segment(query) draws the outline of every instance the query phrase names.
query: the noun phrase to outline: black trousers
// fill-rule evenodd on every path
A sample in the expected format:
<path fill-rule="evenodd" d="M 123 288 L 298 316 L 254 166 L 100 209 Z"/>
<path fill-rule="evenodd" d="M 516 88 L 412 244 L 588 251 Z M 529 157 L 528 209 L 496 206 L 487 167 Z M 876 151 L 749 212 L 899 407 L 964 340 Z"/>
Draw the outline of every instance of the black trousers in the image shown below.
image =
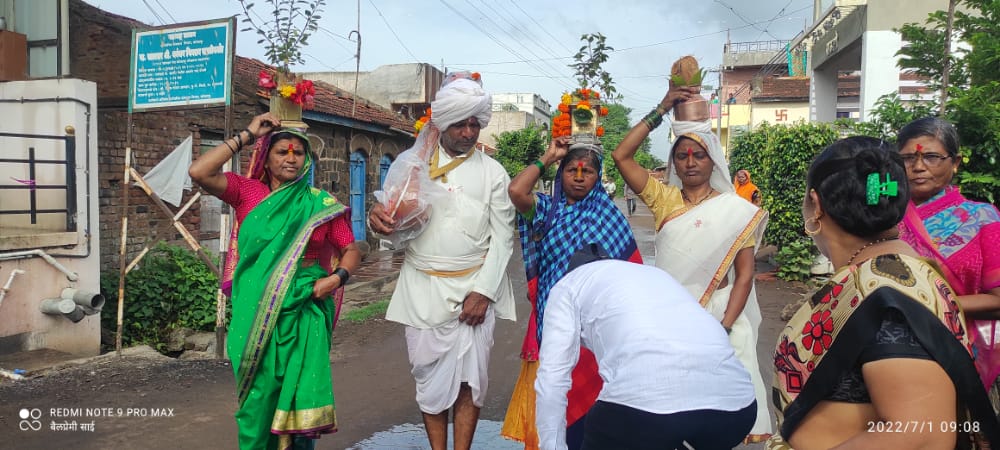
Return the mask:
<path fill-rule="evenodd" d="M 599 401 L 588 412 L 585 425 L 583 450 L 610 450 L 614 449 L 649 450 L 685 449 L 683 442 L 698 450 L 714 450 L 731 449 L 740 444 L 749 432 L 756 419 L 756 401 L 738 411 L 700 410 L 686 411 L 669 414 L 655 414 L 618 404 Z"/>

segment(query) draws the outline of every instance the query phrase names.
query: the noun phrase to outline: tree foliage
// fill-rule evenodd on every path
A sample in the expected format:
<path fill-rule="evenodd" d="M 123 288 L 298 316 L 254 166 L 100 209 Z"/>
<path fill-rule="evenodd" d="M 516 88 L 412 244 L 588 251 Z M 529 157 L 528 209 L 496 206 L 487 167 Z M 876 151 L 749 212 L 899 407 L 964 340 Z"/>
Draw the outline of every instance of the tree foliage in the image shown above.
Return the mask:
<path fill-rule="evenodd" d="M 615 193 L 623 193 L 624 182 L 611 156 L 611 152 L 617 147 L 631 128 L 629 121 L 631 109 L 619 104 L 608 104 L 608 115 L 601 119 L 605 132 L 601 139 L 604 150 L 603 166 L 604 174 L 610 179 L 614 181 L 619 188 Z M 643 168 L 652 169 L 664 163 L 651 152 L 651 140 L 647 137 L 641 144 L 635 155 L 636 160 Z"/>
<path fill-rule="evenodd" d="M 966 45 L 959 46 L 951 55 L 945 55 L 943 27 L 948 15 L 942 11 L 931 13 L 924 25 L 906 24 L 899 30 L 907 45 L 897 53 L 900 57 L 899 67 L 928 77 L 933 86 L 940 87 L 946 61 L 950 62 L 947 104 L 933 106 L 930 110 L 943 110 L 943 117 L 956 125 L 960 136 L 962 161 L 957 179 L 965 195 L 974 198 L 994 202 L 1000 197 L 1000 125 L 1000 29 L 1000 2 L 993 0 L 961 0 L 960 5 L 964 10 L 956 10 L 954 18 L 954 37 Z M 893 108 L 885 107 L 875 113 L 891 112 Z"/>
<path fill-rule="evenodd" d="M 264 17 L 253 12 L 254 3 L 248 0 L 239 0 L 244 12 L 244 17 L 240 20 L 248 26 L 240 31 L 254 31 L 260 38 L 257 43 L 265 46 L 265 55 L 270 63 L 288 72 L 291 65 L 304 63 L 301 50 L 307 43 L 308 38 L 317 30 L 320 13 L 325 5 L 326 0 L 266 0 L 270 5 L 270 10 Z"/>
<path fill-rule="evenodd" d="M 765 123 L 751 130 L 736 136 L 732 144 L 730 160 L 730 170 L 747 169 L 761 192 L 763 208 L 769 212 L 769 219 L 764 239 L 766 243 L 778 246 L 782 250 L 775 256 L 779 267 L 778 275 L 784 279 L 801 280 L 808 277 L 812 259 L 816 253 L 815 247 L 804 233 L 804 225 L 801 211 L 807 170 L 815 155 L 839 137 L 836 125 L 824 123 L 798 123 L 794 125 L 774 125 Z"/>
<path fill-rule="evenodd" d="M 610 102 L 614 102 L 620 99 L 621 95 L 617 93 L 611 75 L 603 68 L 603 64 L 609 59 L 609 53 L 615 49 L 607 45 L 605 36 L 599 33 L 581 35 L 581 40 L 583 44 L 574 56 L 576 62 L 568 66 L 575 70 L 575 75 L 581 88 L 589 88 L 596 89 L 602 93 L 604 99 Z"/>
<path fill-rule="evenodd" d="M 933 115 L 933 105 L 926 103 L 903 103 L 895 92 L 879 98 L 871 115 L 872 119 L 867 122 L 855 122 L 848 119 L 842 119 L 837 122 L 838 127 L 845 130 L 845 134 L 870 136 L 895 143 L 897 132 L 904 126 L 914 120 Z"/>
<path fill-rule="evenodd" d="M 544 153 L 547 147 L 548 137 L 546 131 L 533 124 L 527 128 L 519 130 L 503 132 L 495 137 L 497 150 L 494 157 L 505 169 L 512 179 L 536 159 L 540 158 Z M 543 175 L 543 179 L 550 180 L 554 169 L 550 168 L 548 173 Z"/>

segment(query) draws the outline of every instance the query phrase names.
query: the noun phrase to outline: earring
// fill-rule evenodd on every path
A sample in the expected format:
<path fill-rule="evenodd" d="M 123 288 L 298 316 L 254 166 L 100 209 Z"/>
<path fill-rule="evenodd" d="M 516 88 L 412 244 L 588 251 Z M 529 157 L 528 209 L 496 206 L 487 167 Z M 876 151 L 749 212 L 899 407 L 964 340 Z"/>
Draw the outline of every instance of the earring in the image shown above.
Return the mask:
<path fill-rule="evenodd" d="M 804 226 L 804 231 L 808 236 L 812 237 L 817 235 L 821 232 L 822 228 L 822 223 L 815 218 L 812 218 L 805 221 Z M 809 222 L 814 222 L 818 226 L 814 230 L 810 230 L 808 226 Z"/>

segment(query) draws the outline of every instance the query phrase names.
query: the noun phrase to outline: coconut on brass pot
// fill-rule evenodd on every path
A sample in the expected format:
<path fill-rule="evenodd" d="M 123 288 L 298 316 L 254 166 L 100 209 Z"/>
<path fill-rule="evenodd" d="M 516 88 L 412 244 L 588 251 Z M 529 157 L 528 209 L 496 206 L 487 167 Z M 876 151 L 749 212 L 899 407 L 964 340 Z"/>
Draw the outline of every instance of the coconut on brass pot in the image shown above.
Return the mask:
<path fill-rule="evenodd" d="M 680 58 L 671 67 L 670 86 L 677 86 L 700 87 L 706 71 L 700 68 L 696 59 L 691 55 Z M 710 119 L 709 103 L 702 95 L 695 95 L 686 101 L 673 105 L 674 119 L 678 121 L 704 121 Z"/>

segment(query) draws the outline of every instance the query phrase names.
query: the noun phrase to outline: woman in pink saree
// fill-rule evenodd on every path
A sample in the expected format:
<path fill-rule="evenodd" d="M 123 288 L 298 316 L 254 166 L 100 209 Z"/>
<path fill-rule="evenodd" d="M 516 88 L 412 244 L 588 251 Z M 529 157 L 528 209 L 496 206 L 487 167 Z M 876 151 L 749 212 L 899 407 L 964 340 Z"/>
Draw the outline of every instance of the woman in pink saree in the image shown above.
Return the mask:
<path fill-rule="evenodd" d="M 952 183 L 960 162 L 958 133 L 953 125 L 941 119 L 930 117 L 914 121 L 902 128 L 898 136 L 898 148 L 905 165 L 910 188 L 911 202 L 899 227 L 901 239 L 908 243 L 920 254 L 937 262 L 943 274 L 958 296 L 958 300 L 973 331 L 976 366 L 984 385 L 988 390 L 1000 374 L 1000 287 L 1000 216 L 995 205 L 967 200 Z"/>

